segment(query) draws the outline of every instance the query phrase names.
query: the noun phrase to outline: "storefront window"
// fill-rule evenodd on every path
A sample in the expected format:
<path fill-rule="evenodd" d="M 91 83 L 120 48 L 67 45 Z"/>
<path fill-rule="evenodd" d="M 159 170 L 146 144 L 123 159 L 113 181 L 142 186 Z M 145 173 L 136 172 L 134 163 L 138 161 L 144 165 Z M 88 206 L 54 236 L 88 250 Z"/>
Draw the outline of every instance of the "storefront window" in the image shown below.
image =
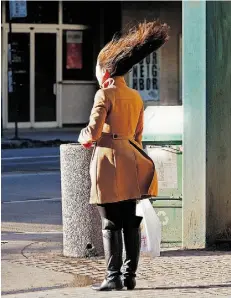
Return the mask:
<path fill-rule="evenodd" d="M 99 18 L 99 11 L 100 5 L 101 3 L 90 1 L 63 1 L 63 23 L 66 24 L 77 24 L 88 25 L 90 26 L 94 24 L 96 19 Z"/>
<path fill-rule="evenodd" d="M 179 39 L 179 103 L 182 104 L 182 34 L 180 34 Z"/>
<path fill-rule="evenodd" d="M 59 2 L 57 1 L 27 1 L 27 17 L 23 18 L 15 19 L 14 17 L 13 22 L 16 23 L 34 23 L 39 24 L 43 23 L 48 24 L 57 24 L 58 22 L 58 6 Z M 9 22 L 9 1 L 7 1 L 6 4 L 6 21 Z"/>
<path fill-rule="evenodd" d="M 1 24 L 3 21 L 3 5 L 4 5 L 2 0 L 1 3 Z"/>
<path fill-rule="evenodd" d="M 63 80 L 93 80 L 93 47 L 92 32 L 89 30 L 85 30 L 81 31 L 77 30 L 64 30 L 63 33 Z"/>

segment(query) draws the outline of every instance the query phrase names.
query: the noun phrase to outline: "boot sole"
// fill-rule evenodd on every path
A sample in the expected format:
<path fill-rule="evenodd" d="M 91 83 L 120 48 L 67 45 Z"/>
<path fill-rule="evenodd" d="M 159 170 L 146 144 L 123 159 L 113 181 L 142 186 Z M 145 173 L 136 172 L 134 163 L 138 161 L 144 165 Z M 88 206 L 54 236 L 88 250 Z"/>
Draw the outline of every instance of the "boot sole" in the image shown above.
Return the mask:
<path fill-rule="evenodd" d="M 115 291 L 122 291 L 123 289 L 124 288 L 112 289 L 98 289 L 90 288 L 93 290 L 98 292 L 102 291 L 102 292 L 106 291 L 104 292 Z"/>
<path fill-rule="evenodd" d="M 129 290 L 134 290 L 136 286 L 136 284 L 130 285 L 129 286 L 129 282 L 125 281 L 124 282 L 124 287 L 126 287 L 128 291 Z"/>

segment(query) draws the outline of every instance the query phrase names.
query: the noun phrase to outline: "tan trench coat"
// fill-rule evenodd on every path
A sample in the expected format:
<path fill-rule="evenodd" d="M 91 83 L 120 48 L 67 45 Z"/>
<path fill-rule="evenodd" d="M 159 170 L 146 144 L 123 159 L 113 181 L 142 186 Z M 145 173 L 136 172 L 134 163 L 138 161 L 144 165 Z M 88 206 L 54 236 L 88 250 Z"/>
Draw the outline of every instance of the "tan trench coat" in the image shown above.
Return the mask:
<path fill-rule="evenodd" d="M 132 199 L 141 199 L 145 197 L 156 196 L 158 187 L 157 178 L 154 163 L 142 149 L 143 113 L 144 113 L 143 102 L 138 92 L 132 89 L 127 86 L 123 77 L 115 77 L 115 87 L 105 89 L 101 89 L 96 93 L 93 107 L 91 112 L 89 125 L 81 131 L 81 136 L 84 140 L 96 142 L 90 166 L 91 189 L 90 204 L 100 204 L 116 202 Z"/>

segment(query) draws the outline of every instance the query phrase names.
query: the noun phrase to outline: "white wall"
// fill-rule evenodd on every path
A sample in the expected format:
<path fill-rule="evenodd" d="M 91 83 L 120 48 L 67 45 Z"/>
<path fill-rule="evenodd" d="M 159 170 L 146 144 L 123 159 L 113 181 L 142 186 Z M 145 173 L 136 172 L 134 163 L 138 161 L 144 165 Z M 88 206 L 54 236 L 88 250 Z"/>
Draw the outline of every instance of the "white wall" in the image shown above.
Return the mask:
<path fill-rule="evenodd" d="M 78 81 L 72 82 L 64 81 L 62 88 L 62 124 L 81 124 L 88 123 L 90 113 L 93 105 L 94 97 L 97 87 L 96 82 L 92 81 Z"/>

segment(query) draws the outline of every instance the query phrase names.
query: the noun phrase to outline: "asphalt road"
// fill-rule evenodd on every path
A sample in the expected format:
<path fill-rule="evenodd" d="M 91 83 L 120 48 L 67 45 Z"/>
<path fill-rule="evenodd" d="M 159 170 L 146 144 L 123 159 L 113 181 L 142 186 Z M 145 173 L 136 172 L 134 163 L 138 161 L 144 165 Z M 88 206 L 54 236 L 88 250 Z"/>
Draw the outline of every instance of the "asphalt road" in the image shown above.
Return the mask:
<path fill-rule="evenodd" d="M 51 171 L 59 171 L 60 167 L 59 156 L 59 148 L 36 148 L 34 149 L 18 149 L 2 150 L 2 173 L 17 172 L 23 173 L 24 172 L 28 172 Z"/>
<path fill-rule="evenodd" d="M 1 179 L 2 183 L 2 222 L 29 223 L 60 225 L 62 221 L 61 210 L 61 188 L 60 173 L 59 148 L 38 148 L 34 149 L 2 150 L 2 175 Z"/>

